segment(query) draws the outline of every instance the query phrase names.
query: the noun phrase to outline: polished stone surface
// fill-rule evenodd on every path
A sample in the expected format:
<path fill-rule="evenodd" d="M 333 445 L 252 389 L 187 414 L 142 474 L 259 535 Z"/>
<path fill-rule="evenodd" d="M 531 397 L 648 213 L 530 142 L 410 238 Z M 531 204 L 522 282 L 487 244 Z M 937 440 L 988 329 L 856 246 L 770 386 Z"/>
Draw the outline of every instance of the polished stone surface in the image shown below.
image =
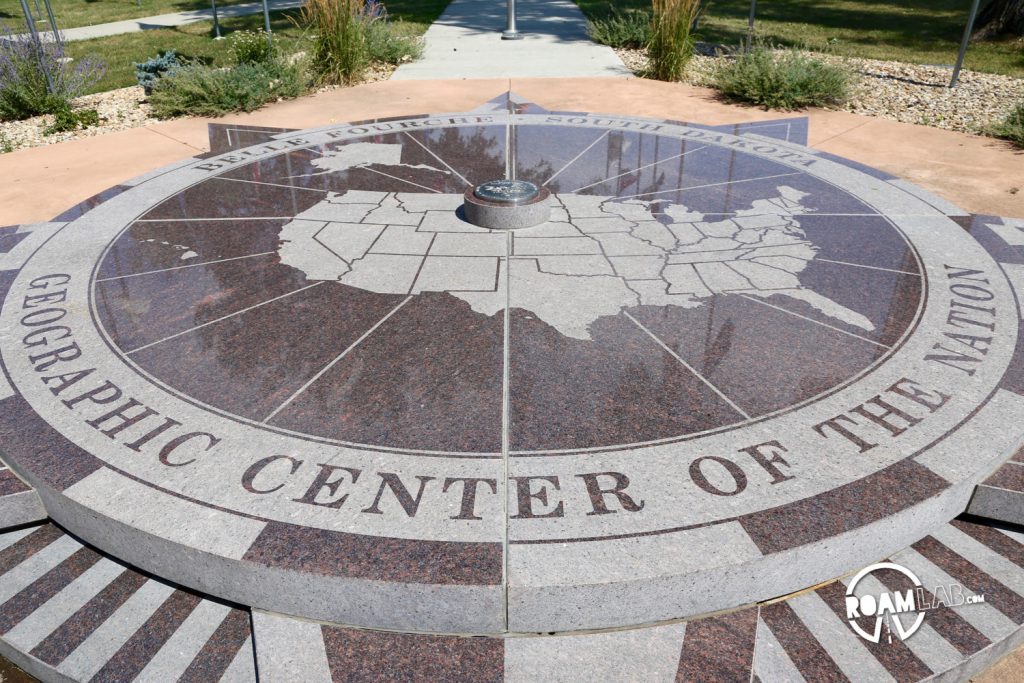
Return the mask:
<path fill-rule="evenodd" d="M 227 604 L 147 575 L 108 556 L 50 523 L 0 531 L 0 653 L 44 681 L 206 681 L 226 683 L 367 682 L 384 680 L 441 681 L 737 681 L 885 681 L 966 680 L 1024 641 L 1024 534 L 979 522 L 956 519 L 887 558 L 910 571 L 921 580 L 922 628 L 906 639 L 882 637 L 877 643 L 856 637 L 847 620 L 846 591 L 859 597 L 907 589 L 907 577 L 890 570 L 874 571 L 853 587 L 849 576 L 775 601 L 700 618 L 598 632 L 487 637 L 356 629 Z M 959 604 L 948 586 L 961 586 L 963 596 L 984 595 L 984 602 Z M 908 623 L 915 616 L 881 617 L 882 634 L 893 633 L 893 618 Z M 867 632 L 874 631 L 875 619 L 861 616 L 856 623 Z M 931 605 L 942 591 L 949 605 Z"/>
<path fill-rule="evenodd" d="M 129 183 L 30 232 L 10 245 L 0 337 L 7 393 L 0 391 L 0 435 L 9 465 L 37 490 L 51 516 L 93 544 L 161 576 L 249 606 L 350 625 L 450 633 L 545 632 L 635 625 L 696 615 L 775 597 L 844 574 L 866 557 L 897 551 L 963 511 L 973 489 L 1019 446 L 1024 400 L 1018 337 L 1021 248 L 1017 227 L 997 219 L 975 220 L 901 181 L 800 145 L 801 124 L 701 127 L 611 116 L 550 112 L 505 96 L 474 112 L 333 125 L 308 131 L 218 129 L 211 154 Z M 550 220 L 512 232 L 467 223 L 460 209 L 466 192 L 495 177 L 527 180 L 550 194 Z"/>
<path fill-rule="evenodd" d="M 260 673 L 275 681 L 297 676 L 308 681 L 369 681 L 391 671 L 414 680 L 452 680 L 521 682 L 630 681 L 712 681 L 725 683 L 819 681 L 887 681 L 966 680 L 1024 641 L 1024 612 L 1019 608 L 1024 572 L 1022 534 L 958 520 L 938 527 L 914 548 L 928 547 L 929 556 L 910 548 L 891 557 L 923 579 L 922 597 L 930 603 L 951 581 L 963 586 L 967 595 L 984 594 L 985 603 L 938 607 L 925 612 L 922 628 L 906 639 L 883 637 L 876 643 L 857 637 L 847 622 L 846 593 L 850 579 L 834 581 L 786 599 L 698 619 L 628 629 L 580 634 L 545 634 L 501 639 L 391 633 L 350 629 L 254 611 L 253 619 Z M 871 574 L 855 587 L 854 595 L 877 595 L 887 590 L 906 590 L 906 578 L 888 569 Z M 860 625 L 871 631 L 874 619 L 861 617 Z M 1001 608 L 993 600 L 1002 597 Z"/>

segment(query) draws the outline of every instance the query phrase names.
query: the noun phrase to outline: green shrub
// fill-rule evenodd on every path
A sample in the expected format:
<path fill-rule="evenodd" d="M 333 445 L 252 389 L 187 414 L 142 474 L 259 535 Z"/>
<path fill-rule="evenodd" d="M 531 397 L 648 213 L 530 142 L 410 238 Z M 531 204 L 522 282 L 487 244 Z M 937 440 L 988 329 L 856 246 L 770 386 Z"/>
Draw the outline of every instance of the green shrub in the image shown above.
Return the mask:
<path fill-rule="evenodd" d="M 1006 139 L 1018 146 L 1024 148 L 1024 102 L 1014 108 L 1002 123 L 997 124 L 991 128 L 990 133 L 994 136 Z"/>
<path fill-rule="evenodd" d="M 9 153 L 14 151 L 14 144 L 4 133 L 0 132 L 0 153 Z"/>
<path fill-rule="evenodd" d="M 310 53 L 311 68 L 319 81 L 331 83 L 353 83 L 359 80 L 370 62 L 366 25 L 375 18 L 369 11 L 364 0 L 308 0 L 301 10 L 301 21 L 312 33 L 313 44 Z"/>
<path fill-rule="evenodd" d="M 196 63 L 185 66 L 157 81 L 150 99 L 155 117 L 166 118 L 183 115 L 202 116 L 217 116 L 236 111 L 252 111 L 271 101 L 297 97 L 307 90 L 305 74 L 298 65 L 275 60 L 270 62 L 253 64 L 243 64 L 227 69 L 218 69 Z"/>
<path fill-rule="evenodd" d="M 231 51 L 235 64 L 252 64 L 269 62 L 277 56 L 277 50 L 274 44 L 268 40 L 267 35 L 262 29 L 254 31 L 237 31 L 231 34 Z"/>
<path fill-rule="evenodd" d="M 156 56 L 144 62 L 134 64 L 136 78 L 140 86 L 144 88 L 145 95 L 149 96 L 156 81 L 163 76 L 174 71 L 182 65 L 180 60 L 175 50 L 171 49 L 160 53 Z"/>
<path fill-rule="evenodd" d="M 693 55 L 695 41 L 692 33 L 692 29 L 701 12 L 701 0 L 652 0 L 653 16 L 648 54 L 650 65 L 650 75 L 656 79 L 666 81 L 677 81 L 681 79 L 684 69 Z"/>
<path fill-rule="evenodd" d="M 80 110 L 62 109 L 55 113 L 54 122 L 43 131 L 45 135 L 51 135 L 64 132 L 69 132 L 94 126 L 99 124 L 99 113 L 94 109 L 84 109 Z"/>
<path fill-rule="evenodd" d="M 19 120 L 42 114 L 51 113 L 70 107 L 70 102 L 103 76 L 104 70 L 101 62 L 88 58 L 72 62 L 66 59 L 61 45 L 57 43 L 37 41 L 27 36 L 15 34 L 8 28 L 0 23 L 0 120 Z"/>
<path fill-rule="evenodd" d="M 375 18 L 365 22 L 365 35 L 368 55 L 371 60 L 395 65 L 418 58 L 422 55 L 422 43 L 418 37 L 403 35 L 397 30 L 395 25 L 381 18 Z"/>
<path fill-rule="evenodd" d="M 590 38 L 598 43 L 616 48 L 644 48 L 650 43 L 652 18 L 650 11 L 641 10 L 623 11 L 612 5 L 606 16 L 587 21 L 587 32 Z"/>
<path fill-rule="evenodd" d="M 729 99 L 757 104 L 767 109 L 793 110 L 809 106 L 826 106 L 839 104 L 848 98 L 852 79 L 851 73 L 845 69 L 827 64 L 821 60 L 794 50 L 773 50 L 766 46 L 757 46 L 752 50 L 718 66 L 711 75 L 712 85 Z"/>

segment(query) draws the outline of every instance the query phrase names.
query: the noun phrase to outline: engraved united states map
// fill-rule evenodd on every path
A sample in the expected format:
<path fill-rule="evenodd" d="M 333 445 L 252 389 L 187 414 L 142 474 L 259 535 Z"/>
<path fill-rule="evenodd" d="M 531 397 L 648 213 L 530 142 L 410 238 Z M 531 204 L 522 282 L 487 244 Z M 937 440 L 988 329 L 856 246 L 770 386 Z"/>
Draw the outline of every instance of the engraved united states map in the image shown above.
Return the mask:
<path fill-rule="evenodd" d="M 303 271 L 310 280 L 334 281 L 373 292 L 410 295 L 438 291 L 463 299 L 477 312 L 491 316 L 509 305 L 502 283 L 505 278 L 516 293 L 514 306 L 528 310 L 568 338 L 589 339 L 591 322 L 638 305 L 698 307 L 715 295 L 734 294 L 764 299 L 778 295 L 800 300 L 833 319 L 869 331 L 875 328 L 866 317 L 804 286 L 799 277 L 818 252 L 799 224 L 799 216 L 812 212 L 802 204 L 807 194 L 782 184 L 772 195 L 758 199 L 730 215 L 707 217 L 679 203 L 581 194 L 552 194 L 552 217 L 547 223 L 511 234 L 479 228 L 459 218 L 462 195 L 425 192 L 382 192 L 358 190 L 334 192 L 284 225 L 280 234 L 282 262 Z M 365 144 L 342 155 L 326 156 L 315 161 L 324 174 L 362 167 L 400 166 L 391 145 Z"/>

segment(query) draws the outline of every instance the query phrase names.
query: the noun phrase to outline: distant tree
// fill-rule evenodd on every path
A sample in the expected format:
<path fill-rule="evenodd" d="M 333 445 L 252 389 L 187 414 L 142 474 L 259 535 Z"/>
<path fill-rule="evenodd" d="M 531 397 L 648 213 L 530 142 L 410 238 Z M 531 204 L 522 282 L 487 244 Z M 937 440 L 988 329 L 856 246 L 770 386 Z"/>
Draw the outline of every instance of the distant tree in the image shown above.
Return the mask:
<path fill-rule="evenodd" d="M 1024 36 L 1024 0 L 990 0 L 978 15 L 973 36 L 976 39 L 984 39 L 993 37 L 999 34 L 1010 34 Z"/>

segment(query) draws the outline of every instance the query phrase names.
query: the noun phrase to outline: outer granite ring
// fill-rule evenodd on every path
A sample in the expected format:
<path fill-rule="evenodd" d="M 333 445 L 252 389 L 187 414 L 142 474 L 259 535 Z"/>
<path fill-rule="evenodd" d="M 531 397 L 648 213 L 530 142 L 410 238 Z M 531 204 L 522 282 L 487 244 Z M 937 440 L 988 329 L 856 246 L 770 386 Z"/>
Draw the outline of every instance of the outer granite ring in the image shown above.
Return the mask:
<path fill-rule="evenodd" d="M 727 608 L 797 590 L 900 547 L 961 510 L 974 482 L 1015 445 L 1022 400 L 1006 372 L 1015 351 L 1018 314 L 1011 285 L 994 258 L 940 210 L 900 182 L 864 172 L 802 147 L 676 125 L 601 117 L 516 115 L 520 141 L 547 126 L 559 135 L 581 130 L 598 139 L 612 126 L 656 127 L 659 137 L 739 157 L 735 167 L 786 166 L 788 175 L 842 189 L 819 234 L 842 233 L 850 197 L 879 213 L 877 234 L 902 233 L 913 247 L 905 267 L 865 264 L 869 270 L 917 278 L 930 285 L 894 322 L 888 350 L 852 377 L 783 410 L 694 436 L 588 448 L 410 449 L 365 442 L 319 439 L 191 399 L 160 377 L 168 367 L 137 361 L 148 342 L 127 349 L 115 342 L 113 325 L 98 324 L 114 301 L 114 291 L 149 277 L 142 261 L 127 275 L 100 270 L 110 243 L 146 211 L 187 205 L 176 198 L 220 175 L 223 187 L 274 186 L 274 179 L 229 176 L 254 160 L 299 161 L 298 152 L 343 143 L 358 157 L 342 174 L 360 174 L 369 155 L 391 152 L 359 147 L 369 127 L 345 126 L 281 135 L 268 144 L 193 162 L 145 179 L 57 232 L 14 277 L 0 317 L 0 351 L 14 390 L 2 403 L 4 449 L 13 467 L 36 487 L 54 518 L 95 545 L 169 579 L 239 602 L 318 619 L 383 628 L 492 633 L 508 628 L 514 631 L 551 631 L 635 624 Z M 956 340 L 953 309 L 983 308 L 998 338 L 974 341 L 975 361 L 935 349 Z M 198 364 L 201 349 L 229 355 L 225 337 L 209 337 L 229 312 L 212 308 L 189 312 L 201 346 L 176 359 L 178 365 Z M 495 257 L 494 286 L 520 310 L 522 263 L 540 257 L 509 251 Z M 490 114 L 387 123 L 411 128 L 506 129 L 508 117 Z M 401 220 L 409 202 L 360 194 L 339 210 L 361 203 Z M 56 373 L 30 344 L 53 350 L 66 331 L 77 345 Z M 422 323 L 389 305 L 370 323 L 373 331 L 397 320 L 411 335 Z M 480 239 L 485 232 L 425 208 L 417 228 L 432 220 Z M 631 345 L 657 336 L 642 310 L 632 310 Z M 181 272 L 212 276 L 208 268 L 189 271 L 163 269 L 161 292 L 177 296 Z M 586 225 L 587 200 L 561 200 L 565 214 Z M 676 369 L 686 346 L 671 345 L 655 365 Z M 550 238 L 537 226 L 529 236 L 501 235 L 503 244 Z M 30 316 L 43 305 L 60 308 L 60 320 Z M 990 449 L 967 462 L 961 453 L 981 441 Z M 152 214 L 141 226 L 190 220 Z M 321 179 L 312 176 L 288 198 L 311 192 Z M 450 336 L 438 335 L 437 352 L 455 346 Z M 28 338 L 42 323 L 63 326 Z M 715 364 L 725 357 L 718 344 L 708 352 Z M 274 217 L 248 212 L 245 225 Z M 860 443 L 837 429 L 854 425 Z M 149 308 L 136 306 L 125 315 L 144 316 Z M 512 324 L 534 324 L 516 312 Z M 624 374 L 645 376 L 648 365 Z"/>

